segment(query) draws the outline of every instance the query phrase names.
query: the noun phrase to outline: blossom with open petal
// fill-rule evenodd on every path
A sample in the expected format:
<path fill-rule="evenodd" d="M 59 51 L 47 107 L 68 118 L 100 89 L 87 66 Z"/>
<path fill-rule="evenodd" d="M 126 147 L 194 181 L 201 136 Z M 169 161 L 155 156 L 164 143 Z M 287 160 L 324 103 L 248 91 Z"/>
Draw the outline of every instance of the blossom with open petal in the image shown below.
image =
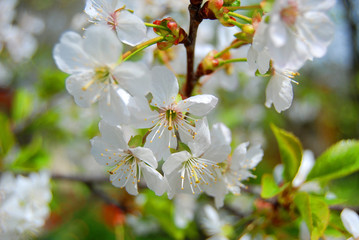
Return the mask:
<path fill-rule="evenodd" d="M 225 138 L 220 142 L 215 141 L 211 142 L 211 137 L 206 118 L 204 118 L 196 127 L 197 134 L 195 139 L 194 139 L 188 143 L 188 146 L 192 152 L 183 151 L 173 154 L 167 159 L 162 168 L 163 171 L 170 187 L 168 194 L 171 199 L 176 193 L 186 193 L 199 194 L 204 191 L 208 192 L 208 189 L 213 188 L 221 177 L 220 167 L 220 163 L 224 161 L 230 152 L 230 146 L 226 144 Z"/>
<path fill-rule="evenodd" d="M 125 138 L 125 135 L 121 127 L 108 125 L 105 121 L 101 121 L 99 125 L 100 131 L 102 136 L 93 138 L 91 141 L 92 147 L 91 152 L 98 163 L 107 166 L 112 167 L 112 170 L 108 172 L 111 174 L 110 179 L 113 185 L 117 187 L 126 187 L 127 193 L 134 195 L 138 195 L 138 184 L 141 180 L 142 175 L 148 187 L 156 193 L 156 195 L 162 195 L 166 190 L 166 186 L 163 180 L 163 176 L 158 172 L 156 170 L 157 166 L 157 162 L 155 157 L 150 149 L 142 147 L 137 147 L 133 148 L 129 147 Z"/>
<path fill-rule="evenodd" d="M 275 70 L 272 77 L 269 82 L 266 89 L 266 104 L 265 102 L 266 107 L 270 108 L 272 103 L 279 114 L 280 112 L 288 109 L 291 105 L 293 98 L 293 91 L 292 87 L 291 82 L 296 82 L 292 78 L 297 74 L 290 71 L 285 71 Z"/>
<path fill-rule="evenodd" d="M 269 55 L 273 62 L 275 68 L 284 69 L 292 69 L 297 70 L 303 65 L 306 60 L 311 60 L 315 57 L 322 57 L 325 53 L 328 45 L 329 45 L 334 34 L 334 25 L 325 13 L 330 8 L 334 5 L 335 0 L 312 1 L 288 0 L 277 0 L 274 4 L 272 11 L 263 17 L 256 30 L 253 40 L 253 48 L 259 53 L 264 51 L 268 51 Z"/>
<path fill-rule="evenodd" d="M 87 0 L 85 9 L 85 13 L 91 17 L 91 21 L 103 24 L 116 31 L 118 38 L 123 42 L 129 45 L 133 46 L 138 44 L 144 40 L 146 36 L 146 27 L 143 21 L 138 17 L 127 10 L 125 4 L 118 0 Z"/>
<path fill-rule="evenodd" d="M 129 116 L 129 112 L 127 106 L 130 95 L 145 95 L 148 88 L 148 82 L 146 78 L 146 67 L 142 64 L 137 64 L 130 62 L 126 62 L 118 63 L 121 57 L 122 45 L 113 32 L 107 28 L 102 26 L 91 26 L 85 33 L 84 39 L 78 34 L 74 32 L 67 32 L 61 37 L 60 42 L 54 47 L 54 58 L 57 65 L 61 70 L 71 75 L 66 79 L 66 87 L 70 94 L 73 95 L 77 104 L 82 107 L 88 107 L 99 99 L 100 103 L 100 115 L 107 121 L 112 124 L 121 124 L 126 122 Z M 126 90 L 121 92 L 120 88 Z"/>
<path fill-rule="evenodd" d="M 170 155 L 170 148 L 177 148 L 177 138 L 176 131 L 179 134 L 181 141 L 186 143 L 194 138 L 196 134 L 193 124 L 199 120 L 186 115 L 189 113 L 195 116 L 203 116 L 210 112 L 215 106 L 218 100 L 215 96 L 209 95 L 198 95 L 182 100 L 178 100 L 177 97 L 179 88 L 177 80 L 174 74 L 165 67 L 153 67 L 151 74 L 151 82 L 150 91 L 153 97 L 150 103 L 151 109 L 146 99 L 137 99 L 136 103 L 131 104 L 131 112 L 134 118 L 132 122 L 139 128 L 150 128 L 150 132 L 147 136 L 145 146 L 151 149 L 154 153 L 158 160 L 165 159 Z"/>
<path fill-rule="evenodd" d="M 251 177 L 256 177 L 251 172 L 257 165 L 262 159 L 263 155 L 263 151 L 259 145 L 255 145 L 250 147 L 248 141 L 239 145 L 234 151 L 231 157 L 227 155 L 226 160 L 228 160 L 223 163 L 226 165 L 222 170 L 222 177 L 214 187 L 207 190 L 207 193 L 215 198 L 215 204 L 217 208 L 222 207 L 224 203 L 224 198 L 227 193 L 231 192 L 234 194 L 240 194 L 240 188 L 246 186 L 240 181 L 244 181 Z M 211 134 L 217 137 L 218 141 L 225 138 L 226 135 L 228 146 L 231 142 L 231 138 L 229 130 L 223 123 L 219 123 L 213 126 L 217 128 L 217 134 Z"/>
<path fill-rule="evenodd" d="M 201 221 L 201 226 L 206 234 L 207 236 L 208 234 L 210 240 L 228 240 L 224 231 L 223 231 L 225 226 L 227 223 L 221 219 L 217 211 L 210 205 L 205 205 L 203 209 Z"/>

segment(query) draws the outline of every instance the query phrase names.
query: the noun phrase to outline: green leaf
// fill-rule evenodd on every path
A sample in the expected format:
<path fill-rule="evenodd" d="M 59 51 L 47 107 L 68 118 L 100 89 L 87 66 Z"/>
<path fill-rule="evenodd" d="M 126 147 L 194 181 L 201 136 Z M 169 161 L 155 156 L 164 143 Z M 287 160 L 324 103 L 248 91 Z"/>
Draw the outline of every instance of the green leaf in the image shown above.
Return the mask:
<path fill-rule="evenodd" d="M 16 92 L 14 100 L 14 104 L 12 108 L 12 118 L 16 121 L 14 122 L 18 122 L 28 117 L 29 116 L 33 109 L 33 95 L 27 91 L 23 89 L 20 89 L 16 91 Z"/>
<path fill-rule="evenodd" d="M 44 150 L 43 145 L 43 141 L 41 137 L 40 136 L 36 136 L 29 145 L 28 145 L 21 149 L 21 150 L 15 161 L 11 163 L 10 169 L 14 170 L 23 171 L 36 171 L 48 166 L 50 161 L 50 159 L 48 153 Z"/>
<path fill-rule="evenodd" d="M 346 176 L 350 174 L 359 170 L 359 141 L 353 140 L 343 140 L 331 147 L 320 156 L 317 160 L 313 168 L 309 174 L 307 178 L 308 181 L 316 179 L 317 180 L 329 180 L 338 178 Z"/>
<path fill-rule="evenodd" d="M 306 223 L 310 233 L 312 240 L 317 240 L 323 235 L 326 228 L 329 222 L 329 209 L 327 204 L 321 199 L 317 197 L 311 196 L 307 193 L 303 192 L 298 192 L 294 198 L 294 202 L 297 207 L 300 214 L 302 218 Z"/>
<path fill-rule="evenodd" d="M 277 195 L 283 191 L 289 184 L 288 183 L 283 185 L 282 187 L 279 187 L 276 183 L 272 175 L 270 174 L 264 174 L 261 179 L 261 184 L 262 188 L 261 197 L 266 199 L 271 198 Z"/>
<path fill-rule="evenodd" d="M 299 168 L 302 157 L 303 152 L 301 144 L 299 140 L 293 134 L 286 131 L 278 128 L 273 124 L 271 124 L 271 128 L 278 142 L 281 159 L 283 163 L 284 167 L 284 177 L 287 181 L 291 181 L 295 176 Z"/>
<path fill-rule="evenodd" d="M 298 209 L 300 214 L 307 225 L 308 228 L 310 233 L 312 232 L 313 228 L 313 222 L 312 218 L 311 209 L 310 203 L 309 196 L 306 192 L 298 192 L 295 197 L 294 200 L 294 202 Z"/>
<path fill-rule="evenodd" d="M 1 157 L 5 156 L 14 144 L 15 143 L 15 139 L 13 134 L 11 130 L 11 126 L 8 117 L 0 112 L 0 124 L 1 128 L 0 133 L 0 157 Z"/>

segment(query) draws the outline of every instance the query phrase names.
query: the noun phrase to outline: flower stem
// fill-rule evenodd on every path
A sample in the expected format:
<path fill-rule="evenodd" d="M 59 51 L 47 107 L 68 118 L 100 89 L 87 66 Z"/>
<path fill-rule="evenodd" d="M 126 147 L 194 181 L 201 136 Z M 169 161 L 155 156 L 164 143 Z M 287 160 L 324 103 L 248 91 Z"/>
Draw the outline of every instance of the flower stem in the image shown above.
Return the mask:
<path fill-rule="evenodd" d="M 246 62 L 247 60 L 247 58 L 236 58 L 232 59 L 220 61 L 219 66 L 222 66 L 229 63 L 238 62 Z"/>
<path fill-rule="evenodd" d="M 145 23 L 146 26 L 149 27 L 161 29 L 166 30 L 167 30 L 169 29 L 163 26 L 150 23 Z"/>
<path fill-rule="evenodd" d="M 214 58 L 218 58 L 220 57 L 231 49 L 234 48 L 240 47 L 242 45 L 246 44 L 246 43 L 242 41 L 238 41 L 234 43 L 233 43 L 229 46 L 224 49 L 216 54 L 214 57 Z"/>
<path fill-rule="evenodd" d="M 242 28 L 244 24 L 238 22 L 231 19 L 230 19 L 228 20 L 227 21 L 227 22 L 236 26 L 242 29 Z"/>
<path fill-rule="evenodd" d="M 252 23 L 252 19 L 246 16 L 233 12 L 228 12 L 227 14 L 234 17 L 241 19 L 249 23 Z"/>
<path fill-rule="evenodd" d="M 154 38 L 140 44 L 136 46 L 132 49 L 122 55 L 121 61 L 125 61 L 127 60 L 137 53 L 150 46 L 159 42 L 163 41 L 164 39 L 163 35 L 158 37 Z"/>
<path fill-rule="evenodd" d="M 226 7 L 227 9 L 231 11 L 240 10 L 250 10 L 257 9 L 261 9 L 261 6 L 259 5 L 252 5 L 248 6 L 242 6 L 230 7 Z"/>

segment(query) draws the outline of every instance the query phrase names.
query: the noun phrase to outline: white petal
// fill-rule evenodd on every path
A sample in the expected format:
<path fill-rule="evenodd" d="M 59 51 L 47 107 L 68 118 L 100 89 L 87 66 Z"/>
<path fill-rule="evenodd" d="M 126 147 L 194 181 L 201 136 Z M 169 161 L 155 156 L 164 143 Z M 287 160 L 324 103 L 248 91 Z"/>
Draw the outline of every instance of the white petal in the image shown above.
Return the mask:
<path fill-rule="evenodd" d="M 167 190 L 167 186 L 163 179 L 163 177 L 159 172 L 152 168 L 144 164 L 141 164 L 141 170 L 146 183 L 148 187 L 149 188 L 153 191 L 154 191 L 157 196 L 161 196 Z"/>
<path fill-rule="evenodd" d="M 151 77 L 152 77 L 150 90 L 153 96 L 152 103 L 153 106 L 164 107 L 169 105 L 173 103 L 178 93 L 179 88 L 177 80 L 174 74 L 169 70 L 165 67 L 159 66 L 155 66 L 151 71 Z"/>
<path fill-rule="evenodd" d="M 111 64 L 116 63 L 121 56 L 122 49 L 122 45 L 118 39 L 113 31 L 106 26 L 99 25 L 95 25 L 87 29 L 85 33 L 84 46 L 84 50 L 97 61 L 99 65 L 107 65 Z"/>
<path fill-rule="evenodd" d="M 67 32 L 62 35 L 60 39 L 60 43 L 56 44 L 54 48 L 53 55 L 56 64 L 58 68 L 67 73 L 71 74 L 78 73 L 92 69 L 93 65 L 93 61 L 83 49 L 83 40 L 80 35 L 74 32 Z"/>
<path fill-rule="evenodd" d="M 224 182 L 225 181 L 220 180 L 215 183 L 217 184 L 212 184 L 210 187 L 206 188 L 206 193 L 215 198 L 215 204 L 217 209 L 223 207 L 224 203 L 224 200 L 225 196 L 228 192 L 228 190 Z"/>
<path fill-rule="evenodd" d="M 122 130 L 119 126 L 113 126 L 108 124 L 104 121 L 100 121 L 99 125 L 99 129 L 102 137 L 102 140 L 108 144 L 108 145 L 125 150 L 128 149 L 127 143 L 125 140 L 124 134 Z"/>
<path fill-rule="evenodd" d="M 188 160 L 191 156 L 191 154 L 186 151 L 180 151 L 182 152 L 175 153 L 168 157 L 168 158 L 164 163 L 162 167 L 162 169 L 165 175 L 169 175 L 173 172 L 179 167 L 180 167 L 183 162 Z"/>
<path fill-rule="evenodd" d="M 92 147 L 91 149 L 91 153 L 95 159 L 99 164 L 109 166 L 113 166 L 117 164 L 118 163 L 114 161 L 119 159 L 118 154 L 122 155 L 124 153 L 123 150 L 114 146 L 110 145 L 101 138 L 100 137 L 96 137 L 91 140 Z"/>
<path fill-rule="evenodd" d="M 172 131 L 170 131 L 163 126 L 161 127 L 157 127 L 153 129 L 146 139 L 146 143 L 145 143 L 144 147 L 149 148 L 152 150 L 157 160 L 157 161 L 161 161 L 161 159 L 166 160 L 167 158 L 170 154 L 170 148 L 174 148 L 174 150 L 177 146 L 177 138 L 173 137 Z"/>
<path fill-rule="evenodd" d="M 157 161 L 153 153 L 150 149 L 142 147 L 137 147 L 133 149 L 130 149 L 134 156 L 143 161 L 152 167 L 156 169 L 158 165 Z"/>
<path fill-rule="evenodd" d="M 138 44 L 142 42 L 146 37 L 146 31 L 147 31 L 146 27 L 144 23 L 140 18 L 135 15 L 130 13 L 127 11 L 121 11 L 117 19 L 118 24 L 116 27 L 117 34 L 119 39 L 123 42 L 129 45 L 133 46 Z"/>
<path fill-rule="evenodd" d="M 300 186 L 306 180 L 307 176 L 313 167 L 315 162 L 315 160 L 313 152 L 309 150 L 305 150 L 307 151 L 304 151 L 301 163 L 297 173 L 292 183 L 293 186 L 296 187 Z"/>
<path fill-rule="evenodd" d="M 287 32 L 285 24 L 280 20 L 279 20 L 270 24 L 269 31 L 270 37 L 273 43 L 276 47 L 280 47 L 286 44 L 287 38 Z M 272 20 L 274 17 L 273 15 Z"/>
<path fill-rule="evenodd" d="M 272 104 L 273 103 L 276 110 L 279 113 L 289 108 L 292 102 L 293 96 L 293 92 L 292 88 L 291 81 L 290 79 L 280 74 L 275 74 L 270 80 L 266 89 L 266 101 L 265 105 L 269 108 Z"/>
<path fill-rule="evenodd" d="M 74 96 L 75 102 L 81 107 L 88 107 L 99 99 L 101 95 L 103 88 L 103 84 L 97 82 L 93 82 L 94 74 L 95 73 L 88 71 L 90 72 L 85 72 L 80 74 L 76 74 L 69 76 L 66 80 L 66 88 L 69 93 Z"/>
<path fill-rule="evenodd" d="M 246 159 L 247 149 L 249 145 L 249 142 L 245 142 L 237 146 L 234 151 L 232 155 L 231 169 L 235 171 L 239 170 L 241 168 L 243 164 Z"/>
<path fill-rule="evenodd" d="M 350 209 L 346 208 L 345 207 L 341 213 L 341 217 L 344 227 L 346 228 L 348 232 L 352 234 L 355 239 L 359 237 L 359 217 L 357 213 Z"/>
<path fill-rule="evenodd" d="M 145 96 L 149 92 L 150 82 L 150 76 L 149 71 L 146 65 L 142 63 L 136 62 L 127 62 L 127 61 L 120 64 L 114 71 L 114 76 L 116 80 L 122 88 L 129 92 L 130 94 L 140 96 Z"/>
<path fill-rule="evenodd" d="M 137 128 L 149 128 L 155 125 L 156 121 L 152 123 L 152 119 L 158 118 L 159 114 L 157 111 L 152 111 L 149 106 L 149 104 L 146 98 L 144 97 L 140 97 L 136 96 L 136 97 L 130 99 L 128 107 L 131 114 L 131 120 L 130 124 L 136 127 Z"/>
<path fill-rule="evenodd" d="M 300 34 L 303 35 L 305 42 L 309 47 L 312 55 L 316 57 L 321 57 L 325 55 L 327 47 L 333 38 L 334 34 L 334 25 L 328 17 L 324 13 L 318 12 L 307 12 L 301 20 L 300 29 L 301 30 Z"/>
<path fill-rule="evenodd" d="M 258 70 L 261 74 L 265 74 L 269 69 L 270 65 L 270 57 L 267 51 L 265 50 L 258 54 L 257 65 L 258 63 Z"/>
<path fill-rule="evenodd" d="M 222 123 L 217 123 L 212 126 L 211 134 L 211 138 L 214 139 L 221 139 L 222 142 L 224 140 L 225 143 L 229 145 L 230 144 L 232 140 L 231 133 L 230 129 L 224 124 Z"/>
<path fill-rule="evenodd" d="M 197 134 L 193 140 L 188 143 L 188 146 L 195 157 L 198 157 L 202 155 L 210 146 L 210 141 L 211 141 L 210 137 L 210 133 L 207 120 L 205 117 L 204 119 L 198 122 L 196 126 L 196 132 Z"/>
<path fill-rule="evenodd" d="M 300 11 L 324 11 L 328 10 L 334 6 L 336 1 L 337 0 L 301 0 L 300 2 L 299 0 L 299 5 Z"/>
<path fill-rule="evenodd" d="M 121 89 L 115 90 L 111 84 L 103 95 L 99 103 L 99 108 L 100 116 L 107 122 L 112 125 L 126 124 L 129 121 L 130 113 L 127 106 L 130 96 L 128 93 Z"/>
<path fill-rule="evenodd" d="M 249 66 L 249 71 L 251 72 L 255 72 L 257 68 L 257 64 L 256 63 L 258 55 L 257 51 L 253 48 L 253 44 L 249 49 L 247 55 L 247 62 Z"/>
<path fill-rule="evenodd" d="M 202 94 L 204 95 L 196 95 L 181 101 L 178 104 L 178 108 L 184 111 L 186 111 L 196 116 L 203 116 L 209 113 L 216 105 L 218 101 L 218 98 L 212 95 Z"/>

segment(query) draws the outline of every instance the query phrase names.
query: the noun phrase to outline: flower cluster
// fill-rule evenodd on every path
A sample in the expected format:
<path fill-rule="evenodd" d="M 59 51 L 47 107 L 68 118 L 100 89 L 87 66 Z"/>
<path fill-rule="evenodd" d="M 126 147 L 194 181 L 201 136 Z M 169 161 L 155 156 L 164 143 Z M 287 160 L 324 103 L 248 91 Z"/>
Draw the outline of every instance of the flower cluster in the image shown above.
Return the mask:
<path fill-rule="evenodd" d="M 49 184 L 49 174 L 45 172 L 38 173 L 31 173 L 28 177 L 20 176 L 15 177 L 10 173 L 6 172 L 2 174 L 0 181 L 0 239 L 20 239 L 21 236 L 33 233 L 39 228 L 43 226 L 50 212 L 48 205 L 52 197 Z"/>
<path fill-rule="evenodd" d="M 63 71 L 71 75 L 66 79 L 66 88 L 80 107 L 90 107 L 93 103 L 98 102 L 100 115 L 102 119 L 99 125 L 101 135 L 91 140 L 92 148 L 91 152 L 98 163 L 108 167 L 111 183 L 117 187 L 124 188 L 132 195 L 138 194 L 139 187 L 145 184 L 158 195 L 167 193 L 169 198 L 185 193 L 195 195 L 205 193 L 215 198 L 217 208 L 223 206 L 226 193 L 240 194 L 240 187 L 246 187 L 240 182 L 254 176 L 251 171 L 262 160 L 263 152 L 259 145 L 249 146 L 248 142 L 242 143 L 231 153 L 231 131 L 221 122 L 210 127 L 207 121 L 207 115 L 217 106 L 218 98 L 211 94 L 193 94 L 193 84 L 200 83 L 200 77 L 224 70 L 226 78 L 233 71 L 233 62 L 248 62 L 249 69 L 256 70 L 261 74 L 273 75 L 266 90 L 267 98 L 265 106 L 269 107 L 273 104 L 278 112 L 285 110 L 291 105 L 293 95 L 291 82 L 297 71 L 306 61 L 323 55 L 333 34 L 331 22 L 324 12 L 333 5 L 333 1 L 327 0 L 315 6 L 308 1 L 292 0 L 277 0 L 271 11 L 262 15 L 258 11 L 250 18 L 234 12 L 236 1 L 226 1 L 210 0 L 204 4 L 196 3 L 197 18 L 198 24 L 205 19 L 218 19 L 222 28 L 234 27 L 225 43 L 232 42 L 222 51 L 212 50 L 198 65 L 197 71 L 190 74 L 192 78 L 183 84 L 167 59 L 174 45 L 185 44 L 189 58 L 193 52 L 195 39 L 193 29 L 187 34 L 171 16 L 145 24 L 124 2 L 113 0 L 87 0 L 85 11 L 94 25 L 86 29 L 83 36 L 74 32 L 67 32 L 63 34 L 53 53 L 56 64 Z M 134 55 L 153 44 L 157 44 L 157 51 L 161 50 L 161 60 L 167 66 L 157 66 L 149 61 L 129 61 Z M 229 51 L 251 44 L 246 58 L 236 58 Z M 148 40 L 146 34 L 146 26 L 153 27 L 154 31 L 159 37 Z M 229 91 L 237 82 L 219 79 Z M 126 53 L 122 50 L 135 46 Z M 240 22 L 236 18 L 246 21 L 246 25 Z"/>

